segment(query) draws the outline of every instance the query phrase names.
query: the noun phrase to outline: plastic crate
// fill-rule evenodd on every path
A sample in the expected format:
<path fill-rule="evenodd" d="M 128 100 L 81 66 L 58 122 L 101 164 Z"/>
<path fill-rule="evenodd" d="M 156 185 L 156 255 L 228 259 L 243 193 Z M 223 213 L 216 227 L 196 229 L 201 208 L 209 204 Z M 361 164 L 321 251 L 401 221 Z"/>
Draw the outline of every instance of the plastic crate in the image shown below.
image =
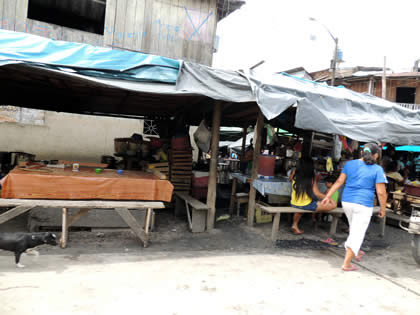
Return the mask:
<path fill-rule="evenodd" d="M 272 214 L 267 214 L 261 210 L 261 209 L 257 207 L 256 210 L 255 214 L 256 218 L 256 223 L 268 223 L 272 222 L 273 217 Z"/>

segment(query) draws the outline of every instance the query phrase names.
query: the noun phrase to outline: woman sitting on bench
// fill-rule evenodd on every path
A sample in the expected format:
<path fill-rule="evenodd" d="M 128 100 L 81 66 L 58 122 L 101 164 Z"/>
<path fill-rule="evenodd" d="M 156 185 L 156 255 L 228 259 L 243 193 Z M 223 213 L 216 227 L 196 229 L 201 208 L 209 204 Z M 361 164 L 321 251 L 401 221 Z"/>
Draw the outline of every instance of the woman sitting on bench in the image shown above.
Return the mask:
<path fill-rule="evenodd" d="M 337 207 L 336 203 L 332 201 L 327 204 L 323 205 L 318 200 L 324 199 L 325 195 L 319 191 L 315 177 L 314 167 L 312 158 L 308 157 L 304 157 L 300 160 L 295 172 L 291 172 L 290 179 L 292 182 L 292 187 L 291 206 L 299 209 L 319 212 L 322 211 L 330 211 Z M 291 229 L 293 233 L 298 235 L 304 233 L 304 231 L 299 229 L 298 224 L 304 213 L 294 213 L 293 222 Z"/>

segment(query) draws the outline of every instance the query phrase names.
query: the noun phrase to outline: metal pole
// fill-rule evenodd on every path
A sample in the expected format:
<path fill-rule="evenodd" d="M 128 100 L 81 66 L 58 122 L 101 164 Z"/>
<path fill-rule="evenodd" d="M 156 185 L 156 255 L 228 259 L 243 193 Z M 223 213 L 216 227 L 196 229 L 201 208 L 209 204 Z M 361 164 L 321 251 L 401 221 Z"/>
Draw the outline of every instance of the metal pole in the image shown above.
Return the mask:
<path fill-rule="evenodd" d="M 337 61 L 338 43 L 338 38 L 334 38 L 335 44 L 333 60 L 332 69 L 332 73 L 331 86 L 334 86 L 335 84 L 336 67 Z"/>
<path fill-rule="evenodd" d="M 382 98 L 385 99 L 386 99 L 386 91 L 387 93 L 386 88 L 386 56 L 384 56 L 384 64 L 382 78 Z"/>

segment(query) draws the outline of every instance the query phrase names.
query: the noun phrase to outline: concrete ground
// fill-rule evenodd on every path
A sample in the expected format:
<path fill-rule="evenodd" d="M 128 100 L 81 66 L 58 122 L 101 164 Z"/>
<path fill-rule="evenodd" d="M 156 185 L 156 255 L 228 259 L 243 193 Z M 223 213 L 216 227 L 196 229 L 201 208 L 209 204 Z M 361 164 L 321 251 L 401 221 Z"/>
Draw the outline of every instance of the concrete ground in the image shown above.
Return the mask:
<path fill-rule="evenodd" d="M 344 248 L 332 247 L 323 250 L 277 248 L 270 240 L 271 224 L 264 224 L 249 228 L 243 219 L 234 218 L 216 223 L 216 229 L 211 233 L 192 234 L 187 231 L 184 220 L 175 218 L 169 213 L 160 213 L 158 219 L 158 228 L 153 234 L 150 247 L 143 249 L 130 231 L 105 233 L 81 232 L 70 233 L 69 247 L 65 249 L 44 246 L 40 248 L 41 257 L 25 256 L 22 261 L 26 268 L 20 269 L 15 268 L 12 253 L 0 252 L 0 314 L 14 315 L 83 314 L 294 314 L 311 313 L 356 314 L 417 314 L 420 307 L 420 268 L 411 257 L 409 235 L 403 231 L 388 225 L 385 241 L 377 237 L 377 223 L 372 223 L 365 245 L 367 252 L 358 272 L 344 272 L 340 270 Z M 315 231 L 308 217 L 303 227 L 305 231 L 304 238 L 318 240 L 327 238 L 328 227 L 322 225 Z M 0 227 L 0 231 L 24 230 L 24 217 Z M 295 240 L 302 237 L 290 234 L 288 222 L 282 222 L 279 239 Z M 336 239 L 341 243 L 345 238 L 344 225 L 340 225 Z"/>

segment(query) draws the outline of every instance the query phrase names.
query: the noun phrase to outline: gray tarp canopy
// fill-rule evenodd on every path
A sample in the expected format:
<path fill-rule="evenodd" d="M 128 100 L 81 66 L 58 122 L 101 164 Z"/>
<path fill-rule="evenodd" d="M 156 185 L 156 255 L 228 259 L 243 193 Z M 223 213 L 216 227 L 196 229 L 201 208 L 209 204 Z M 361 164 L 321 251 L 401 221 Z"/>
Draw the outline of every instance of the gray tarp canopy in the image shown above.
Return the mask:
<path fill-rule="evenodd" d="M 286 74 L 279 74 L 262 77 L 257 75 L 251 71 L 243 72 L 216 70 L 205 66 L 189 63 L 183 63 L 177 83 L 177 89 L 205 95 L 214 99 L 236 102 L 247 102 L 255 100 L 266 118 L 270 120 L 276 117 L 293 105 L 297 105 L 295 126 L 299 128 L 346 136 L 359 141 L 377 141 L 398 144 L 420 145 L 420 111 L 407 109 L 386 100 L 364 93 L 358 93 L 342 87 L 331 87 L 324 84 L 297 78 Z M 252 87 L 252 95 L 249 88 Z"/>
<path fill-rule="evenodd" d="M 171 117 L 177 115 L 187 116 L 186 123 L 197 124 L 205 117 L 210 123 L 214 100 L 222 100 L 222 126 L 242 126 L 255 122 L 258 105 L 268 120 L 275 118 L 295 104 L 297 105 L 295 124 L 298 128 L 342 135 L 361 141 L 378 141 L 404 145 L 420 145 L 420 111 L 409 110 L 382 99 L 365 94 L 357 93 L 341 87 L 330 87 L 322 84 L 300 79 L 283 74 L 261 77 L 251 72 L 226 71 L 186 62 L 182 64 L 176 85 L 153 82 L 140 82 L 93 77 L 76 73 L 59 67 L 53 68 L 37 63 L 9 60 L 0 65 L 0 80 L 3 88 L 0 94 L 0 104 L 14 105 L 33 108 L 74 113 L 102 115 L 148 117 Z"/>

